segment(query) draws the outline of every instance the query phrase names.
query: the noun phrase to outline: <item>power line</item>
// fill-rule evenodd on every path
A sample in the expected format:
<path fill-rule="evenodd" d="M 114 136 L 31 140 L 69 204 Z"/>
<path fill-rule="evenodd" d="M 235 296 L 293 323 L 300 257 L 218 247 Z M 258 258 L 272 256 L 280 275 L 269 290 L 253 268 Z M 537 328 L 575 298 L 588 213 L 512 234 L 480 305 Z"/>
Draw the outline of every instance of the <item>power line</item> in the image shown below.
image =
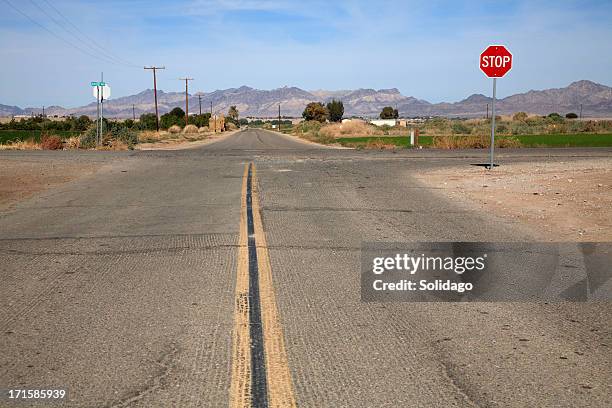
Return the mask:
<path fill-rule="evenodd" d="M 75 30 L 79 35 L 74 35 L 81 37 L 81 41 L 86 42 L 82 40 L 84 38 L 109 57 L 121 64 L 127 66 L 140 68 L 140 66 L 132 63 L 126 60 L 115 55 L 102 46 L 92 38 L 88 35 L 82 31 L 74 24 L 59 10 L 51 3 L 47 0 L 42 0 L 51 8 L 65 21 Z M 44 11 L 44 10 L 37 6 L 42 11 L 57 24 L 61 26 L 64 30 L 68 31 L 65 26 L 61 25 L 58 21 Z M 34 1 L 30 0 L 32 2 Z"/>
<path fill-rule="evenodd" d="M 62 41 L 81 52 L 91 57 L 102 61 L 108 63 L 117 63 L 107 58 L 106 59 L 101 56 L 91 53 L 68 40 L 56 33 L 37 21 L 21 10 L 15 6 L 8 0 L 3 0 L 4 2 L 17 12 L 34 24 L 46 31 L 53 36 Z"/>

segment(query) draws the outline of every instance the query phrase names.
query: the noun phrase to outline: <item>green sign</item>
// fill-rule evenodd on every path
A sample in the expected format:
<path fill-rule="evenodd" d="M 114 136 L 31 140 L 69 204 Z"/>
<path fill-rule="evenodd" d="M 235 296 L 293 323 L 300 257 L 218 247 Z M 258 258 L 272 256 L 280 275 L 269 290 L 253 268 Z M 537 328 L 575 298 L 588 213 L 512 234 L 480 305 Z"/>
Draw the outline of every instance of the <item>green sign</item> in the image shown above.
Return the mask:
<path fill-rule="evenodd" d="M 104 82 L 91 82 L 91 86 L 93 87 L 94 86 L 104 86 L 107 84 Z"/>

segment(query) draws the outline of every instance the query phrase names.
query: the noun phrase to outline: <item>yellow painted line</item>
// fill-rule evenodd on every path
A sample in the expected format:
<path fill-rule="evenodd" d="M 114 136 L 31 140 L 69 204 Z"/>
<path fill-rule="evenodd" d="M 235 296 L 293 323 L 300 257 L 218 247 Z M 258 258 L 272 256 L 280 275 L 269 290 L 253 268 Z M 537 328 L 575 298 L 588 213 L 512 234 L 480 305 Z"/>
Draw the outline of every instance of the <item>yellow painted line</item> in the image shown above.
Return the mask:
<path fill-rule="evenodd" d="M 251 406 L 251 359 L 249 325 L 249 281 L 248 258 L 247 214 L 246 206 L 248 163 L 244 170 L 241 197 L 240 227 L 236 281 L 232 361 L 230 395 L 230 406 L 234 408 L 245 408 Z"/>
<path fill-rule="evenodd" d="M 264 338 L 264 344 L 268 390 L 268 401 L 269 407 L 297 407 L 293 384 L 289 367 L 283 332 L 275 296 L 272 272 L 266 238 L 261 217 L 255 164 L 252 168 L 252 209 L 257 248 L 261 308 Z"/>

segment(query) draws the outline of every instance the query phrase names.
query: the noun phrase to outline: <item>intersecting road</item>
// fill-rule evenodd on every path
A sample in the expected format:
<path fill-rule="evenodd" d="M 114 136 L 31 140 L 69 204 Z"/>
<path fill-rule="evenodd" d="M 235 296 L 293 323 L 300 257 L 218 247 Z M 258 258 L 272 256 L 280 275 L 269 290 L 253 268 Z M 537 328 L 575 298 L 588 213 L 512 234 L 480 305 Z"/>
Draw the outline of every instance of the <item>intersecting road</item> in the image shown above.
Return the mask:
<path fill-rule="evenodd" d="M 501 241 L 534 240 L 527 230 L 514 222 L 467 210 L 413 179 L 414 172 L 486 159 L 486 152 L 366 152 L 326 148 L 262 130 L 246 130 L 201 148 L 180 151 L 108 153 L 109 165 L 94 174 L 46 191 L 0 213 L 0 388 L 68 387 L 69 398 L 64 406 L 93 407 L 300 406 L 304 407 L 487 406 L 611 406 L 612 363 L 609 304 L 466 303 L 462 304 L 364 303 L 359 300 L 360 247 L 363 241 Z M 567 156 L 585 154 L 612 155 L 612 151 L 527 150 L 502 154 L 504 160 L 572 160 Z M 40 153 L 30 155 L 27 160 L 66 160 L 81 153 Z"/>

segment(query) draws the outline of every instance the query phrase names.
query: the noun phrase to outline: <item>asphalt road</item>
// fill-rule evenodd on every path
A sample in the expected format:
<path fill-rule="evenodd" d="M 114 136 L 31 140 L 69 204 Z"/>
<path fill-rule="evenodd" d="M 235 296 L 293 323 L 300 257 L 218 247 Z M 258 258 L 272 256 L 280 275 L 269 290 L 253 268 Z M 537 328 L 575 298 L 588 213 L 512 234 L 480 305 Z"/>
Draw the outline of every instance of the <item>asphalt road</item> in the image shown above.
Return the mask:
<path fill-rule="evenodd" d="M 69 399 L 62 405 L 78 407 L 192 407 L 228 406 L 235 396 L 236 314 L 240 307 L 237 296 L 246 239 L 245 164 L 254 163 L 253 186 L 256 230 L 247 237 L 255 237 L 260 275 L 270 261 L 273 298 L 264 289 L 261 294 L 265 333 L 267 307 L 276 306 L 279 330 L 264 334 L 265 341 L 283 339 L 285 357 L 274 361 L 266 354 L 267 371 L 281 373 L 286 363 L 292 401 L 303 407 L 479 406 L 604 407 L 612 406 L 612 308 L 609 303 L 582 304 L 506 303 L 365 303 L 360 300 L 360 248 L 363 241 L 533 241 L 529 228 L 493 215 L 469 212 L 416 181 L 411 174 L 437 167 L 486 161 L 486 152 L 366 152 L 325 148 L 266 131 L 247 130 L 201 148 L 181 151 L 108 153 L 108 166 L 97 173 L 46 191 L 0 212 L 0 388 L 68 387 Z M 612 157 L 612 149 L 524 150 L 499 154 L 500 161 L 564 160 L 593 155 Z M 27 160 L 74 160 L 80 152 L 29 152 Z M 21 153 L 1 154 L 0 161 Z"/>

